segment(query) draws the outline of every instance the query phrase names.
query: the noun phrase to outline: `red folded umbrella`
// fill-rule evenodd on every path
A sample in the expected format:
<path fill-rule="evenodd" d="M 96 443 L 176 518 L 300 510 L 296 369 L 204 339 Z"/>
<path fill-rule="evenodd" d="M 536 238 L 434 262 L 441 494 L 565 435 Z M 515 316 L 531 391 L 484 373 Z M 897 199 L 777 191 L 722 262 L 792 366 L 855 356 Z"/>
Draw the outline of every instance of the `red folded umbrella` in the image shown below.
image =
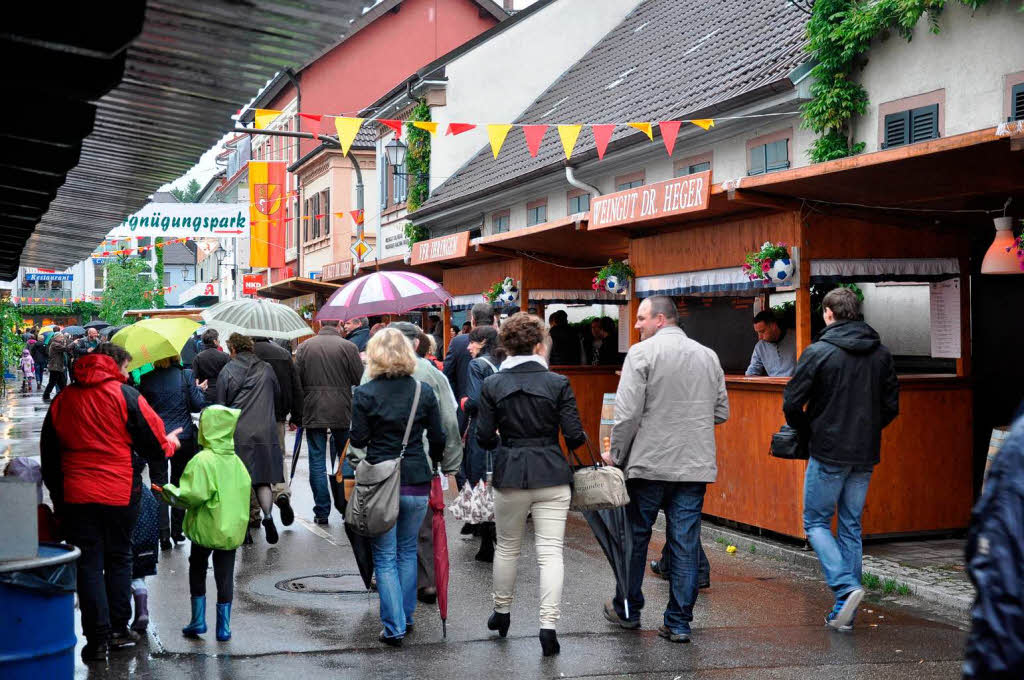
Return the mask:
<path fill-rule="evenodd" d="M 432 513 L 433 554 L 438 607 L 442 623 L 443 635 L 446 639 L 446 628 L 448 597 L 449 569 L 449 557 L 444 513 L 445 503 L 440 473 L 432 478 L 429 500 L 429 507 Z"/>

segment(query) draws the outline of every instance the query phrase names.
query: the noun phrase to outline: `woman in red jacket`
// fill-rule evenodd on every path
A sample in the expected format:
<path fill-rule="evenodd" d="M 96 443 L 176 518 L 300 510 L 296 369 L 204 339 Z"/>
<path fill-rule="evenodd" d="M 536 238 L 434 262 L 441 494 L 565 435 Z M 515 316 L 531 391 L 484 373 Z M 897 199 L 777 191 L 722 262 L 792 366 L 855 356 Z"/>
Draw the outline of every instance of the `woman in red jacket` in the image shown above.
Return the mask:
<path fill-rule="evenodd" d="M 77 583 L 83 630 L 87 643 L 81 652 L 84 661 L 104 661 L 108 650 L 133 646 L 140 636 L 127 628 L 131 612 L 132 535 L 142 488 L 140 472 L 145 460 L 157 462 L 172 456 L 178 447 L 177 430 L 165 434 L 164 423 L 136 390 L 125 383 L 130 355 L 118 346 L 105 342 L 89 354 L 80 358 L 73 367 L 75 381 L 56 396 L 43 423 L 40 448 L 43 478 L 53 500 L 57 516 L 69 542 L 81 550 Z"/>

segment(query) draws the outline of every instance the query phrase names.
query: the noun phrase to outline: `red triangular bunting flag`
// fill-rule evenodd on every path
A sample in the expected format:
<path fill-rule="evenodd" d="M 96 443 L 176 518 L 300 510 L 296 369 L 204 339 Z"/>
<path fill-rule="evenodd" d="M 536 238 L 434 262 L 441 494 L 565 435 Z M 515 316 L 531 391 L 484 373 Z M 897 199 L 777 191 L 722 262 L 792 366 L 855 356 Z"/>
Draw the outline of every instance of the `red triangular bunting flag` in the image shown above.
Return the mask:
<path fill-rule="evenodd" d="M 390 128 L 395 132 L 396 138 L 400 138 L 402 133 L 403 122 L 401 120 L 393 119 L 378 119 L 378 122 Z"/>
<path fill-rule="evenodd" d="M 315 114 L 299 113 L 299 116 L 316 122 L 321 122 L 323 117 L 321 114 Z"/>
<path fill-rule="evenodd" d="M 603 159 L 604 154 L 615 127 L 615 124 L 597 124 L 591 126 L 594 137 L 599 159 Z"/>
<path fill-rule="evenodd" d="M 465 123 L 449 123 L 446 135 L 457 135 L 469 130 L 475 129 L 477 125 Z"/>
<path fill-rule="evenodd" d="M 349 212 L 354 221 L 356 225 L 362 224 L 364 220 L 363 210 L 357 210 Z"/>
<path fill-rule="evenodd" d="M 671 156 L 673 152 L 676 139 L 679 129 L 681 125 L 681 121 L 662 121 L 658 123 L 668 155 Z"/>
<path fill-rule="evenodd" d="M 549 125 L 524 125 L 523 130 L 526 140 L 529 152 L 532 157 L 536 157 L 538 152 L 541 141 Z"/>

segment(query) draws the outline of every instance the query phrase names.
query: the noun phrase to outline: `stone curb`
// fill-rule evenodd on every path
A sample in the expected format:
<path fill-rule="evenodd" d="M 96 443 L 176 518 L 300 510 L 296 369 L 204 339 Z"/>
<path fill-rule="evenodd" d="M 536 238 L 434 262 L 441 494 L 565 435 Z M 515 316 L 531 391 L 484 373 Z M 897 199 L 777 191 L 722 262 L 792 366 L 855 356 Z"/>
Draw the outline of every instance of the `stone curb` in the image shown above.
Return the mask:
<path fill-rule="evenodd" d="M 905 567 L 892 561 L 866 556 L 863 562 L 864 571 L 875 575 L 882 579 L 893 579 L 908 586 L 916 598 L 949 610 L 961 616 L 968 614 L 973 602 L 973 591 L 966 593 L 952 592 L 948 589 L 936 586 L 917 575 L 924 575 L 923 570 Z M 713 543 L 722 538 L 740 551 L 749 554 L 749 546 L 756 546 L 755 555 L 773 558 L 820 573 L 820 566 L 814 552 L 767 539 L 763 537 L 750 535 L 706 522 L 702 523 L 702 541 Z M 665 528 L 664 514 L 660 513 L 654 529 L 664 532 Z"/>

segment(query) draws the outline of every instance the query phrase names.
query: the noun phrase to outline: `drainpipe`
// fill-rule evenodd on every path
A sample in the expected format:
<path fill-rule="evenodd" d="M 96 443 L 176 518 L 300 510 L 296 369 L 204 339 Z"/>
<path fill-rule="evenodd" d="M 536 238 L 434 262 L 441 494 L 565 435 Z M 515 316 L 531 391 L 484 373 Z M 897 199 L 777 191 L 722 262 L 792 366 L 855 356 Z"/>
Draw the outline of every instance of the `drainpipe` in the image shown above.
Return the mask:
<path fill-rule="evenodd" d="M 358 161 L 351 148 L 347 155 L 355 171 L 356 177 L 356 209 L 362 212 L 364 218 L 357 226 L 357 240 L 363 240 L 364 236 L 365 217 L 364 204 L 364 188 L 362 172 Z M 353 264 L 358 266 L 358 263 Z"/>
<path fill-rule="evenodd" d="M 298 113 L 302 111 L 301 98 L 301 87 L 295 73 L 290 66 L 283 71 L 285 75 L 296 90 L 296 128 L 297 132 L 301 132 L 301 124 L 302 118 Z M 302 220 L 297 219 L 298 215 L 295 216 L 296 275 L 301 276 L 302 269 L 301 264 L 302 242 L 301 244 L 302 225 Z M 296 160 L 301 156 L 301 150 L 300 141 L 296 138 Z M 296 177 L 296 194 L 300 196 L 300 183 Z M 268 285 L 269 283 L 269 273 L 268 275 Z"/>
<path fill-rule="evenodd" d="M 603 194 L 594 186 L 581 181 L 574 176 L 574 168 L 570 165 L 565 165 L 565 174 L 567 182 L 571 185 L 582 190 L 589 192 L 592 197 L 597 197 Z"/>

